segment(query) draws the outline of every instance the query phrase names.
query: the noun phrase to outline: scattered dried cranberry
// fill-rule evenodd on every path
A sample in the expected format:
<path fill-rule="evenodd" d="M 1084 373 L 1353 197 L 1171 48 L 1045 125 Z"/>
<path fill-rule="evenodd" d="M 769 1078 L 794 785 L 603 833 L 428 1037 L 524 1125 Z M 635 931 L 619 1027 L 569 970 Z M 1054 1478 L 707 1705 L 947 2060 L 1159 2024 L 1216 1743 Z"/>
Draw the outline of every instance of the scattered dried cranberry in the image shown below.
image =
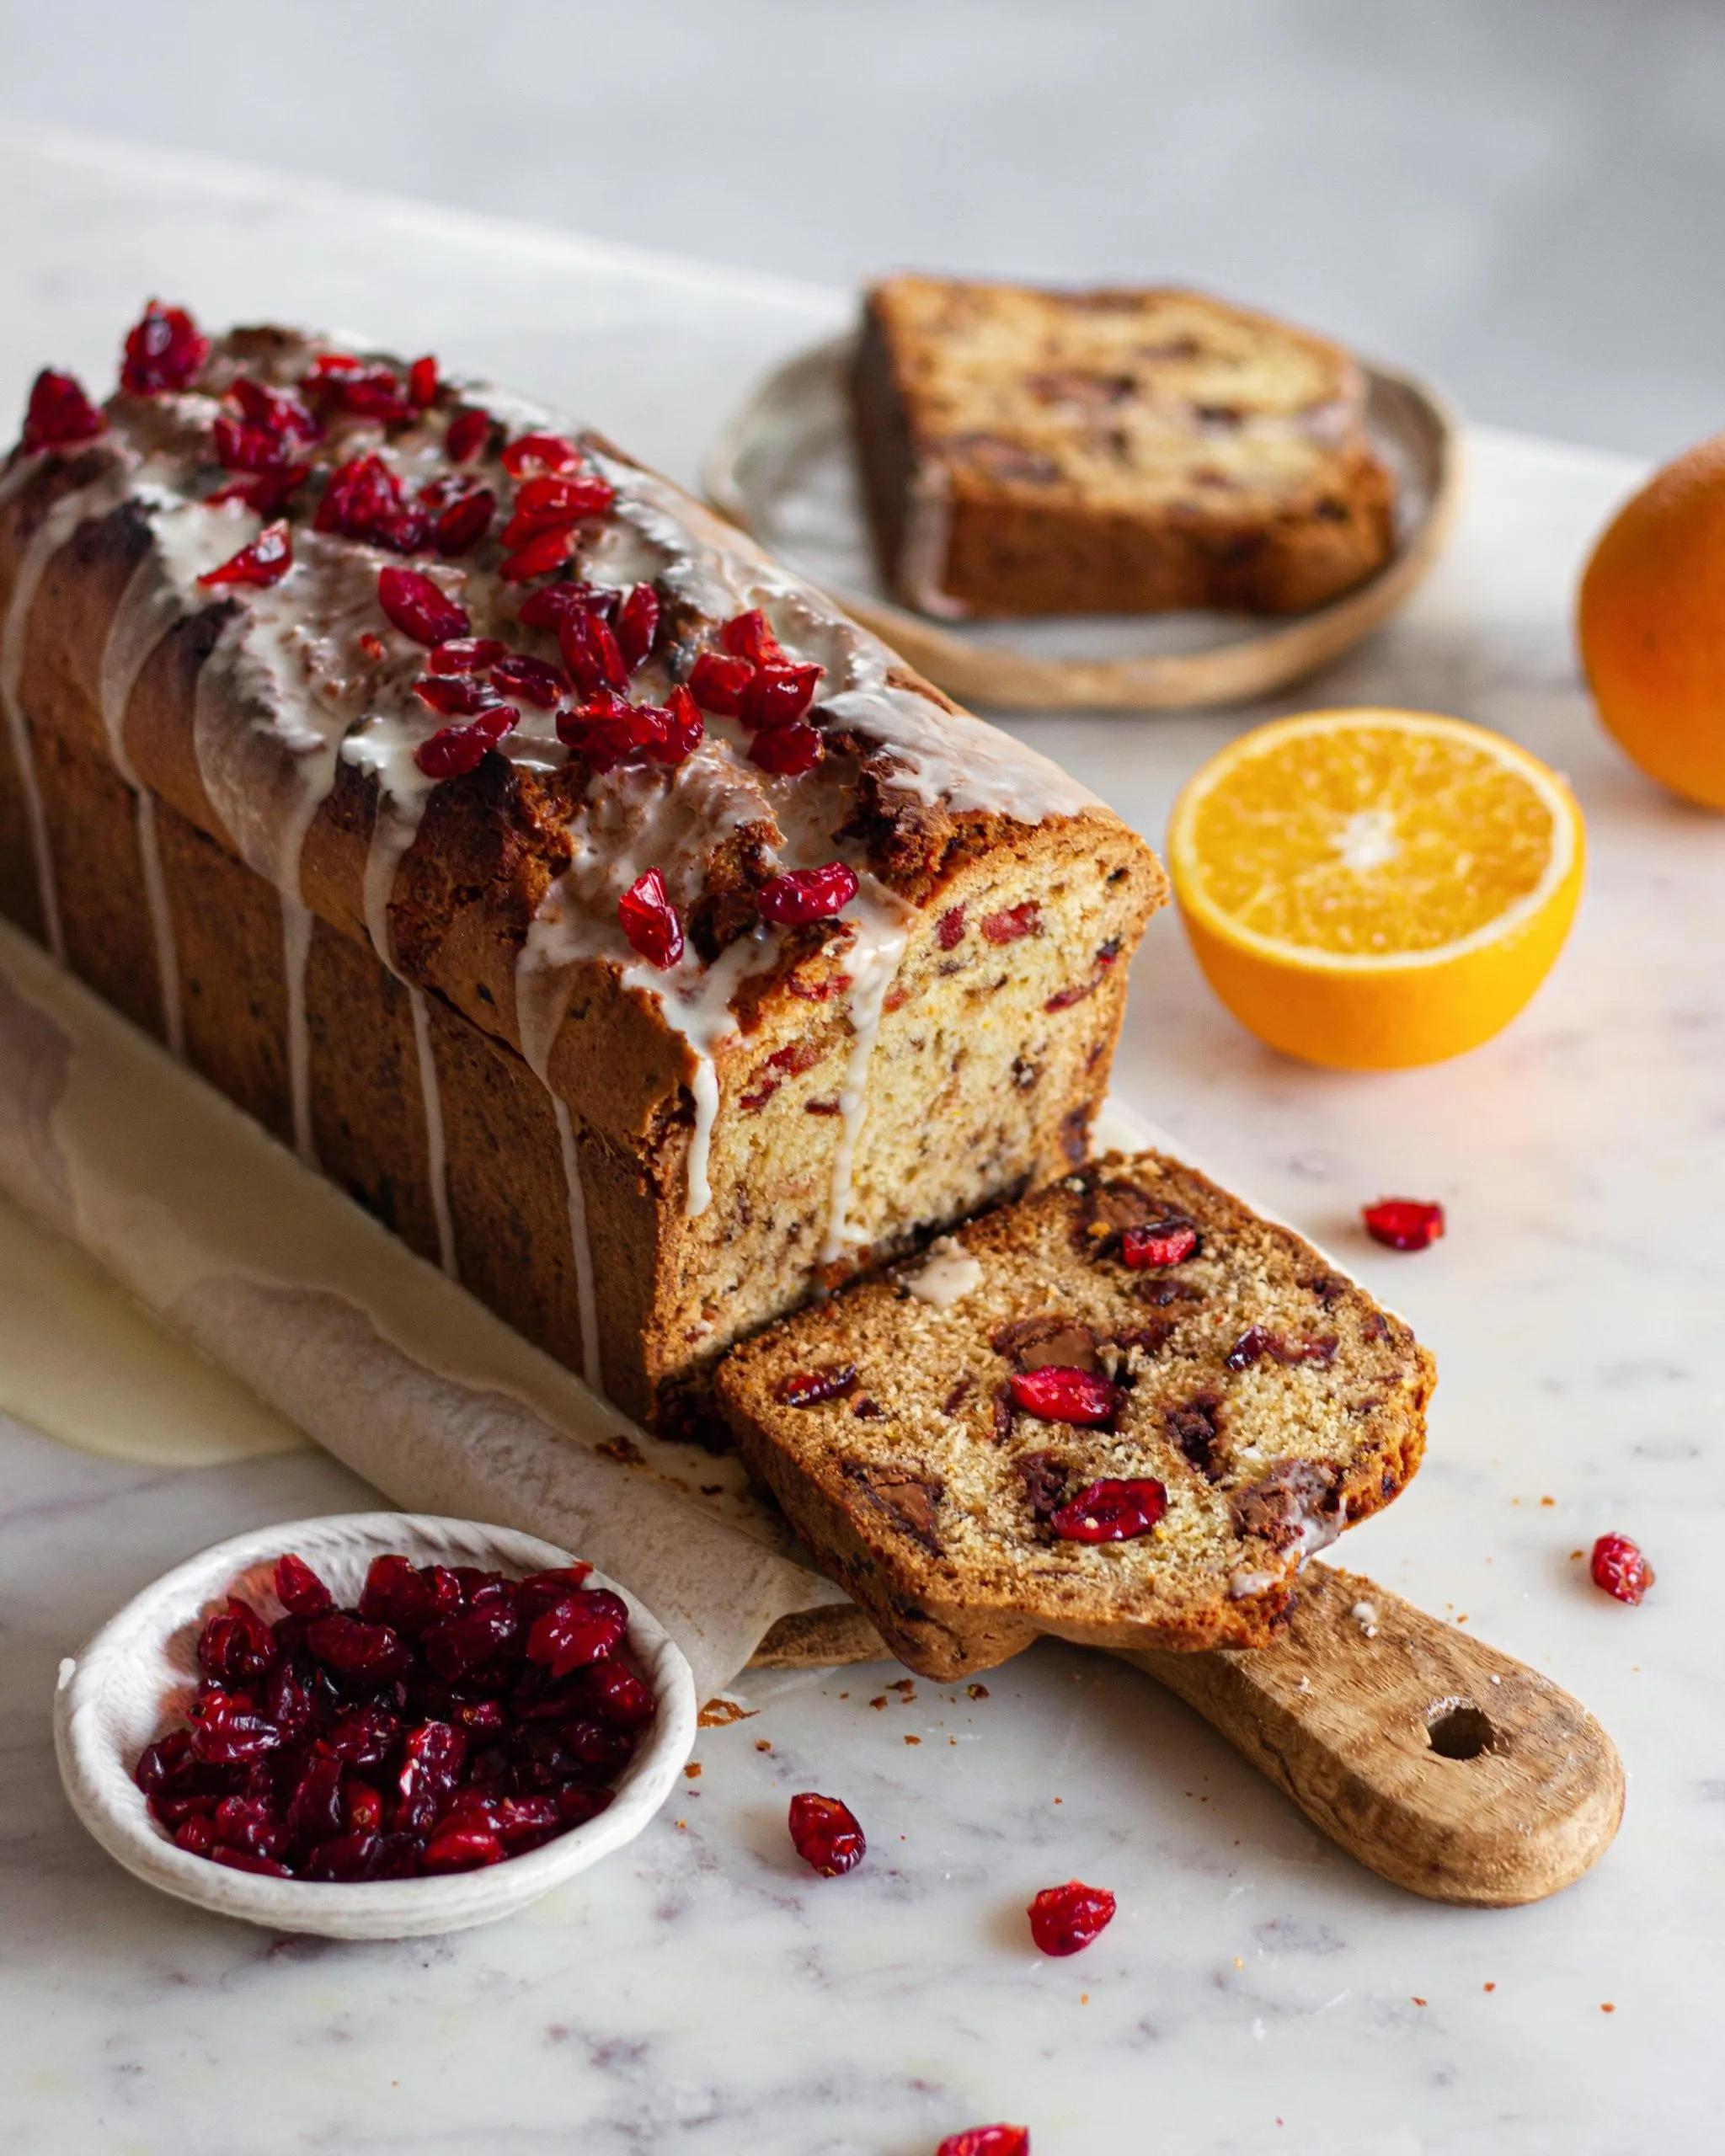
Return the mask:
<path fill-rule="evenodd" d="M 1067 1365 L 1048 1364 L 1028 1370 L 1014 1371 L 1007 1380 L 1012 1401 L 1019 1407 L 1042 1419 L 1087 1426 L 1105 1424 L 1115 1412 L 1121 1397 L 1118 1388 L 1101 1374 Z"/>
<path fill-rule="evenodd" d="M 605 690 L 621 693 L 628 685 L 629 670 L 611 626 L 597 611 L 579 607 L 566 611 L 556 627 L 560 651 L 578 691 L 590 697 Z"/>
<path fill-rule="evenodd" d="M 693 696 L 686 686 L 673 687 L 664 708 L 664 732 L 661 739 L 650 745 L 649 752 L 654 761 L 670 766 L 680 764 L 693 753 L 704 736 L 704 722 Z"/>
<path fill-rule="evenodd" d="M 451 419 L 445 438 L 446 452 L 453 462 L 459 464 L 470 461 L 484 446 L 493 424 L 489 414 L 478 408 L 465 407 L 457 410 Z"/>
<path fill-rule="evenodd" d="M 489 534 L 496 510 L 496 498 L 489 488 L 475 488 L 461 494 L 439 512 L 432 530 L 431 542 L 438 552 L 446 558 L 455 558 L 470 551 Z"/>
<path fill-rule="evenodd" d="M 527 654 L 504 654 L 491 663 L 491 680 L 496 688 L 542 709 L 552 710 L 571 689 L 569 679 L 560 668 Z"/>
<path fill-rule="evenodd" d="M 1598 1537 L 1591 1554 L 1590 1572 L 1594 1585 L 1626 1604 L 1639 1604 L 1655 1580 L 1655 1573 L 1634 1540 L 1613 1532 Z"/>
<path fill-rule="evenodd" d="M 37 375 L 30 392 L 23 430 L 22 447 L 28 452 L 67 447 L 98 436 L 105 430 L 107 421 L 99 408 L 92 403 L 75 376 L 67 372 L 45 369 Z"/>
<path fill-rule="evenodd" d="M 753 668 L 745 659 L 705 651 L 694 660 L 688 685 L 697 702 L 706 709 L 723 716 L 736 716 L 740 711 L 743 695 L 753 676 Z"/>
<path fill-rule="evenodd" d="M 563 472 L 579 467 L 581 462 L 579 451 L 564 438 L 541 433 L 529 433 L 505 446 L 501 462 L 512 477 L 520 478 L 531 471 Z"/>
<path fill-rule="evenodd" d="M 510 656 L 509 648 L 499 638 L 464 636 L 441 642 L 432 648 L 427 664 L 433 675 L 470 675 L 493 668 Z"/>
<path fill-rule="evenodd" d="M 610 1591 L 586 1587 L 590 1567 L 574 1563 L 517 1581 L 474 1567 L 416 1566 L 398 1555 L 372 1561 L 356 1609 L 338 1609 L 317 1572 L 291 1552 L 277 1561 L 274 1578 L 286 1612 L 273 1625 L 237 1596 L 205 1622 L 198 1649 L 206 1675 L 191 1703 L 190 1726 L 165 1732 L 139 1758 L 133 1776 L 161 1828 L 188 1853 L 270 1876 L 352 1881 L 465 1870 L 532 1848 L 599 1815 L 658 1705 L 651 1689 L 627 1658 L 628 1606 Z"/>
<path fill-rule="evenodd" d="M 1105 1478 L 1093 1482 L 1049 1515 L 1049 1526 L 1059 1539 L 1088 1544 L 1101 1544 L 1133 1539 L 1151 1530 L 1167 1512 L 1167 1495 L 1165 1486 L 1154 1477 L 1120 1479 Z"/>
<path fill-rule="evenodd" d="M 967 2129 L 942 2139 L 936 2156 L 1031 2156 L 1028 2129 L 1017 2125 L 995 2124 Z"/>
<path fill-rule="evenodd" d="M 549 573 L 563 565 L 575 545 L 575 534 L 571 526 L 539 532 L 515 551 L 505 556 L 498 573 L 507 581 L 523 582 Z"/>
<path fill-rule="evenodd" d="M 518 610 L 518 617 L 524 626 L 541 627 L 557 634 L 565 619 L 579 611 L 593 611 L 610 621 L 617 610 L 620 595 L 614 590 L 594 586 L 576 579 L 564 579 L 524 595 Z"/>
<path fill-rule="evenodd" d="M 798 1854 L 822 1876 L 838 1876 L 848 1872 L 859 1863 L 866 1852 L 866 1838 L 852 1812 L 841 1801 L 813 1792 L 803 1792 L 792 1796 L 788 1818 L 791 1839 Z"/>
<path fill-rule="evenodd" d="M 475 722 L 441 728 L 419 745 L 414 753 L 415 766 L 426 776 L 438 781 L 464 776 L 476 769 L 489 750 L 495 745 L 494 737 Z"/>
<path fill-rule="evenodd" d="M 817 1405 L 834 1398 L 846 1396 L 855 1389 L 858 1379 L 855 1364 L 847 1363 L 814 1371 L 795 1373 L 780 1382 L 774 1396 L 783 1404 L 799 1408 Z"/>
<path fill-rule="evenodd" d="M 859 882 L 854 872 L 843 863 L 833 862 L 820 868 L 783 873 L 772 879 L 758 894 L 760 912 L 767 921 L 784 926 L 798 926 L 835 917 L 857 894 Z"/>
<path fill-rule="evenodd" d="M 987 942 L 998 945 L 1007 944 L 1040 931 L 1040 913 L 1039 902 L 1031 899 L 1009 909 L 985 916 L 980 923 L 980 932 Z"/>
<path fill-rule="evenodd" d="M 401 480 L 374 452 L 348 461 L 329 474 L 312 520 L 315 529 L 376 544 L 400 553 L 411 553 L 430 542 L 433 521 L 425 509 L 408 503 Z"/>
<path fill-rule="evenodd" d="M 643 583 L 636 584 L 619 607 L 616 621 L 616 634 L 624 661 L 631 673 L 637 670 L 651 653 L 657 632 L 660 612 L 660 595 L 651 584 Z"/>
<path fill-rule="evenodd" d="M 1445 1210 L 1439 1203 L 1391 1198 L 1362 1209 L 1362 1217 L 1369 1235 L 1381 1245 L 1402 1251 L 1417 1251 L 1428 1247 L 1445 1232 Z"/>
<path fill-rule="evenodd" d="M 748 661 L 754 668 L 782 664 L 785 654 L 763 611 L 757 609 L 744 612 L 727 622 L 721 630 L 721 640 L 727 653 Z"/>
<path fill-rule="evenodd" d="M 945 910 L 938 918 L 936 926 L 936 942 L 940 950 L 950 952 L 963 940 L 965 931 L 965 909 L 962 905 Z"/>
<path fill-rule="evenodd" d="M 468 636 L 470 626 L 467 612 L 430 578 L 416 571 L 387 565 L 379 571 L 377 593 L 380 607 L 394 627 L 415 641 L 429 646 Z"/>
<path fill-rule="evenodd" d="M 409 367 L 408 376 L 408 393 L 409 401 L 415 408 L 422 410 L 430 408 L 435 401 L 441 383 L 438 364 L 435 357 L 428 355 L 415 360 Z"/>
<path fill-rule="evenodd" d="M 822 753 L 822 739 L 814 728 L 802 720 L 757 733 L 750 750 L 750 761 L 778 776 L 798 776 L 806 773 L 820 761 Z"/>
<path fill-rule="evenodd" d="M 783 727 L 804 717 L 811 704 L 823 670 L 819 665 L 784 664 L 761 667 L 756 670 L 742 693 L 739 714 L 745 724 L 755 729 Z"/>
<path fill-rule="evenodd" d="M 1076 1880 L 1039 1892 L 1028 1910 L 1033 1941 L 1044 1954 L 1059 1956 L 1071 1955 L 1090 1944 L 1106 1927 L 1116 1913 L 1116 1898 L 1108 1890 L 1092 1888 Z"/>
<path fill-rule="evenodd" d="M 684 936 L 679 915 L 670 901 L 659 870 L 649 868 L 618 899 L 618 921 L 630 946 L 660 970 L 675 966 L 684 953 Z"/>
<path fill-rule="evenodd" d="M 1339 1342 L 1333 1335 L 1290 1344 L 1282 1335 L 1256 1323 L 1242 1334 L 1224 1358 L 1226 1367 L 1237 1371 L 1253 1366 L 1267 1354 L 1276 1363 L 1286 1368 L 1303 1363 L 1329 1364 L 1338 1351 Z"/>
<path fill-rule="evenodd" d="M 126 337 L 120 379 L 121 388 L 132 394 L 152 395 L 185 387 L 202 367 L 211 350 L 211 339 L 200 334 L 192 317 L 184 309 L 167 307 L 152 299 L 141 320 Z"/>
<path fill-rule="evenodd" d="M 1122 1232 L 1121 1258 L 1130 1269 L 1142 1269 L 1177 1266 L 1194 1254 L 1199 1242 L 1196 1230 L 1188 1224 L 1166 1223 L 1159 1225 L 1128 1228 Z"/>
<path fill-rule="evenodd" d="M 579 520 L 605 514 L 613 504 L 616 492 L 606 482 L 588 474 L 574 476 L 543 475 L 524 482 L 517 491 L 513 514 L 502 537 L 506 547 L 518 547 L 542 532 L 566 529 Z"/>
<path fill-rule="evenodd" d="M 291 529 L 285 520 L 265 525 L 254 542 L 243 548 L 225 563 L 198 577 L 199 584 L 206 587 L 236 585 L 269 587 L 280 581 L 291 567 L 293 560 Z"/>
<path fill-rule="evenodd" d="M 443 716 L 473 717 L 499 702 L 496 691 L 475 675 L 466 673 L 434 673 L 417 679 L 412 686 L 417 699 Z"/>

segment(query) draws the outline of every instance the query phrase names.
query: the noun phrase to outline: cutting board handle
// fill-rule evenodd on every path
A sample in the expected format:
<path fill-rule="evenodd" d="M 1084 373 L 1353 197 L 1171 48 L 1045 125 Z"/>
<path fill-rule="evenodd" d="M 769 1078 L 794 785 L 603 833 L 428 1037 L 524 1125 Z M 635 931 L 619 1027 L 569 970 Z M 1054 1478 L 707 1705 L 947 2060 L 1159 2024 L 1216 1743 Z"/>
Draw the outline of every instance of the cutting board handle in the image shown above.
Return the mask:
<path fill-rule="evenodd" d="M 1289 1630 L 1273 1647 L 1250 1652 L 1125 1652 L 1122 1657 L 1176 1693 L 1299 1805 L 1324 1833 L 1376 1873 L 1413 1892 L 1441 1902 L 1487 1907 L 1525 1904 L 1556 1892 L 1586 1871 L 1610 1844 L 1621 1817 L 1625 1783 L 1613 1742 L 1579 1702 L 1533 1670 L 1357 1575 L 1316 1562 L 1306 1567 Z"/>

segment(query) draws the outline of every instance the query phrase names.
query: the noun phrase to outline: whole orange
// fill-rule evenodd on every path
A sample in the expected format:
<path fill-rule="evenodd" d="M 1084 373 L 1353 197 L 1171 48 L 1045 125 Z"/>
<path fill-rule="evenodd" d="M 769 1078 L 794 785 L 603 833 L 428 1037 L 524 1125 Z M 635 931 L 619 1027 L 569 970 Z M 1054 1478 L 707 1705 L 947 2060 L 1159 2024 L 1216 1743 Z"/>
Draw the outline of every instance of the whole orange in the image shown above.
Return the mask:
<path fill-rule="evenodd" d="M 1597 542 L 1581 582 L 1578 626 L 1583 665 L 1602 722 L 1632 760 L 1648 774 L 1682 796 L 1714 809 L 1725 809 L 1725 435 L 1694 447 L 1664 467 L 1618 511 Z"/>

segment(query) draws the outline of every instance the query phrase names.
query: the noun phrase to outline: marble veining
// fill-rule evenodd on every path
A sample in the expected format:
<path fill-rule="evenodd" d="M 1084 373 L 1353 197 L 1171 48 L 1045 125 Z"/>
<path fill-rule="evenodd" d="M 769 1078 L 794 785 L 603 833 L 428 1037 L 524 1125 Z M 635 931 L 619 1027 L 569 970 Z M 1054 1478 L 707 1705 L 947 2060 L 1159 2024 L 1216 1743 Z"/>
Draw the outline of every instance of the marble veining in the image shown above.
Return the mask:
<path fill-rule="evenodd" d="M 506 1927 L 449 1940 L 353 1948 L 259 1935 L 171 1904 L 124 1876 L 76 1828 L 53 1776 L 48 1710 L 56 1662 L 136 1586 L 193 1549 L 248 1524 L 365 1504 L 367 1492 L 315 1452 L 174 1470 L 83 1455 L 14 1424 L 0 1433 L 0 2144 L 9 2152 L 458 2151 L 921 2156 L 964 2123 L 1022 2118 L 1040 2156 L 1324 2151 L 1324 2156 L 1603 2156 L 1710 2147 L 1725 2085 L 1717 2039 L 1725 1816 L 1711 1557 L 1725 1528 L 1721 1374 L 1724 855 L 1718 823 L 1659 797 L 1605 742 L 1577 682 L 1567 624 L 1574 574 L 1594 530 L 1635 475 L 1624 462 L 1479 430 L 1455 547 L 1406 616 L 1298 699 L 1437 706 L 1498 726 L 1567 771 L 1590 822 L 1590 885 L 1569 951 L 1531 1011 L 1498 1043 L 1451 1067 L 1372 1080 L 1303 1070 L 1258 1049 L 1209 996 L 1170 918 L 1155 926 L 1136 971 L 1117 1086 L 1267 1206 L 1295 1219 L 1412 1317 L 1441 1364 L 1429 1463 L 1408 1497 L 1346 1540 L 1348 1563 L 1535 1663 L 1594 1706 L 1624 1750 L 1631 1795 L 1619 1844 L 1590 1879 L 1537 1909 L 1468 1913 L 1420 1904 L 1357 1870 L 1169 1697 L 1121 1665 L 1049 1645 L 967 1689 L 900 1683 L 892 1667 L 744 1679 L 748 1717 L 702 1732 L 697 1775 L 632 1848 Z M 104 375 L 127 309 L 158 288 L 208 316 L 344 322 L 572 404 L 681 478 L 756 371 L 843 320 L 842 301 L 442 214 L 0 133 L 0 405 L 12 410 L 45 357 Z M 1045 718 L 1015 725 L 1155 838 L 1179 779 L 1245 718 Z M 819 1881 L 791 1858 L 782 1822 L 788 1794 L 811 1786 L 845 1796 L 870 1834 L 870 1859 L 848 1880 Z M 1115 1890 L 1120 1917 L 1085 1956 L 1045 1962 L 1030 1950 L 1022 1911 L 1033 1889 L 1076 1874 Z M 1450 1237 L 1417 1259 L 1376 1251 L 1354 1225 L 1358 1203 L 1393 1189 L 1445 1201 Z M 1660 1577 L 1639 1611 L 1595 1595 L 1569 1555 L 1607 1526 L 1641 1538 Z"/>

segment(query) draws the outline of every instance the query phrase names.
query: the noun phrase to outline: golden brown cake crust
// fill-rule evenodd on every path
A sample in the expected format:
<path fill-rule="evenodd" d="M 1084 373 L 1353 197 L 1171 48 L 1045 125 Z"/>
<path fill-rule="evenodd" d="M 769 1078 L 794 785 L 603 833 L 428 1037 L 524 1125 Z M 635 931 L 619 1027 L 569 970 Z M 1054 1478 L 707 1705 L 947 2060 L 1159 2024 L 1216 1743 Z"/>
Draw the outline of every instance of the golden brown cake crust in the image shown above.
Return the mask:
<path fill-rule="evenodd" d="M 553 1352 L 661 1427 L 698 1412 L 706 1369 L 734 1336 L 1081 1153 L 1107 1081 L 1131 953 L 1167 887 L 1151 852 L 1082 787 L 950 702 L 691 499 L 603 441 L 485 385 L 443 381 L 429 410 L 385 425 L 333 410 L 291 519 L 294 567 L 270 591 L 201 587 L 197 577 L 256 535 L 260 518 L 210 499 L 228 481 L 211 445 L 240 377 L 302 392 L 328 344 L 290 330 L 232 332 L 184 391 L 111 399 L 101 436 L 62 451 L 16 451 L 0 474 L 0 605 L 7 708 L 0 743 L 0 905 L 97 987 Z M 705 743 L 682 766 L 605 769 L 565 746 L 540 709 L 467 774 L 423 785 L 414 751 L 442 723 L 413 692 L 427 656 L 379 607 L 380 572 L 411 566 L 518 650 L 555 664 L 555 638 L 517 622 L 520 600 L 554 574 L 510 582 L 501 531 L 519 485 L 504 448 L 550 426 L 616 491 L 617 510 L 583 526 L 570 569 L 617 602 L 625 587 L 658 594 L 660 624 L 630 693 L 665 697 L 745 603 L 775 622 L 792 659 L 822 670 L 814 711 L 825 754 L 810 778 L 770 775 L 737 722 L 708 712 Z M 451 483 L 444 431 L 457 412 L 496 408 L 486 446 L 461 472 L 498 493 L 497 530 L 461 558 L 391 549 L 321 528 L 315 515 L 338 459 L 377 456 L 411 488 Z M 687 958 L 662 980 L 621 938 L 615 899 L 636 870 L 662 865 L 687 919 Z M 835 920 L 770 926 L 760 896 L 776 874 L 836 860 L 853 865 L 862 894 Z"/>
<path fill-rule="evenodd" d="M 1062 292 L 899 275 L 868 293 L 852 379 L 865 488 L 884 576 L 909 605 L 943 614 L 1131 613 L 1204 607 L 1284 614 L 1314 608 L 1356 584 L 1386 561 L 1394 545 L 1394 483 L 1365 434 L 1364 377 L 1343 349 L 1271 317 L 1178 288 Z"/>
<path fill-rule="evenodd" d="M 947 1679 L 1003 1659 L 1043 1631 L 1109 1648 L 1200 1649 L 1266 1645 L 1288 1615 L 1300 1565 L 1312 1549 L 1393 1499 L 1418 1466 L 1434 1365 L 1410 1332 L 1297 1237 L 1167 1155 L 1106 1159 L 966 1226 L 924 1279 L 925 1260 L 857 1286 L 740 1346 L 718 1369 L 716 1388 L 745 1460 L 772 1491 L 819 1563 L 853 1595 L 900 1658 L 923 1674 Z M 1066 1539 L 1069 1506 L 1098 1481 L 1161 1484 L 1167 1509 L 1150 1532 L 1103 1543 Z M 1114 1408 L 1103 1428 L 1039 1418 L 1015 1397 L 1015 1380 L 1051 1364 L 1114 1387 Z M 1146 1227 L 1194 1240 L 1173 1262 L 1135 1267 L 1124 1261 L 1124 1232 Z M 918 1287 L 964 1287 L 948 1307 L 923 1299 Z"/>

